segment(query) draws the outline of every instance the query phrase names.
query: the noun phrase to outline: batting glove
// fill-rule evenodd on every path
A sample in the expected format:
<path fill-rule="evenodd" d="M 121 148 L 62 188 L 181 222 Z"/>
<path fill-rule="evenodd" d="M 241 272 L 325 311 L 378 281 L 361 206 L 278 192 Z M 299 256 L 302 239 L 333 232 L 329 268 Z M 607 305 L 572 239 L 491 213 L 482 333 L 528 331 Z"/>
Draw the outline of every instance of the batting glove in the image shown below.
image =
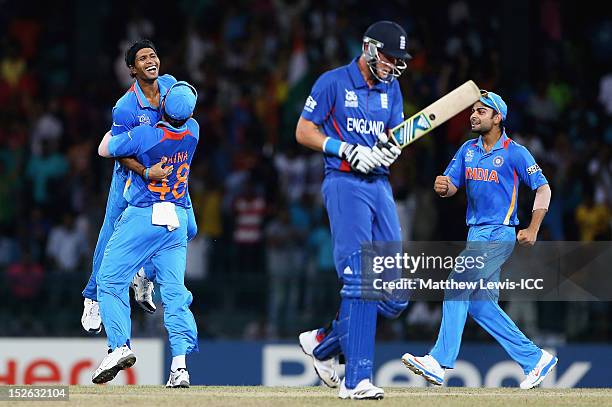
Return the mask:
<path fill-rule="evenodd" d="M 352 169 L 358 172 L 365 174 L 369 173 L 373 169 L 381 165 L 380 161 L 375 156 L 371 148 L 356 144 L 349 144 L 343 142 L 341 147 L 340 156 L 349 163 Z"/>
<path fill-rule="evenodd" d="M 387 167 L 393 164 L 401 154 L 401 149 L 390 141 L 388 137 L 385 133 L 378 134 L 378 141 L 372 149 L 372 151 L 378 162 Z"/>

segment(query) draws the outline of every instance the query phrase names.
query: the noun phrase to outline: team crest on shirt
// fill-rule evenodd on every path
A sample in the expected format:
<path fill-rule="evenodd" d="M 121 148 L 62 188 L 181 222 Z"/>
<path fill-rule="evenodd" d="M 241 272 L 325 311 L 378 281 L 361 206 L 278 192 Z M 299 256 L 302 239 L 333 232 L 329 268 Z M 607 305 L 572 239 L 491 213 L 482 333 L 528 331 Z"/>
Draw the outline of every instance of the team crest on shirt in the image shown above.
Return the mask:
<path fill-rule="evenodd" d="M 356 93 L 354 91 L 345 89 L 345 107 L 356 108 L 358 107 L 358 101 Z"/>
<path fill-rule="evenodd" d="M 385 93 L 381 93 L 380 96 L 380 100 L 382 109 L 388 109 L 388 95 Z"/>
<path fill-rule="evenodd" d="M 473 160 L 474 154 L 473 150 L 469 149 L 470 150 L 467 150 L 465 157 L 465 162 L 471 162 Z"/>
<path fill-rule="evenodd" d="M 493 160 L 493 165 L 496 167 L 500 167 L 503 165 L 504 161 L 503 157 L 501 156 L 495 156 Z"/>
<path fill-rule="evenodd" d="M 138 117 L 140 125 L 151 125 L 151 121 L 149 117 L 146 115 L 145 114 L 138 116 Z"/>

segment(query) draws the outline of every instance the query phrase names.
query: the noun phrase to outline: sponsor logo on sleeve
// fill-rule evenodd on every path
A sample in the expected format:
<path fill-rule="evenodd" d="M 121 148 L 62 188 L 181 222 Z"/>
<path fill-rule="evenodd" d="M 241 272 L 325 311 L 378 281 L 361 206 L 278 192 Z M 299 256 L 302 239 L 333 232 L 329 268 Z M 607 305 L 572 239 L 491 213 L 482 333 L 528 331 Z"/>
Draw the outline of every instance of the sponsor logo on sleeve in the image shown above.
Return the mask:
<path fill-rule="evenodd" d="M 309 95 L 305 103 L 304 110 L 305 110 L 311 113 L 313 112 L 317 105 L 317 103 L 313 97 Z"/>
<path fill-rule="evenodd" d="M 541 171 L 541 169 L 537 163 L 527 168 L 527 171 L 528 175 L 532 175 L 540 171 Z"/>

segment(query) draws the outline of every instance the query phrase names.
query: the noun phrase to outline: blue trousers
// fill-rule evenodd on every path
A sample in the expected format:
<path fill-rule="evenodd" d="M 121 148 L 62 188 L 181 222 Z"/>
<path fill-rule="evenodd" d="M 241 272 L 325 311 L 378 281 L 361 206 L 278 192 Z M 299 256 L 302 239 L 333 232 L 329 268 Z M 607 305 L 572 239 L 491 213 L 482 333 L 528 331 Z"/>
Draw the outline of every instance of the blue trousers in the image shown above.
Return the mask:
<path fill-rule="evenodd" d="M 534 368 L 543 352 L 518 329 L 516 325 L 501 308 L 498 303 L 498 292 L 490 291 L 452 293 L 449 289 L 445 294 L 445 300 L 443 304 L 443 316 L 437 341 L 430 353 L 443 367 L 453 368 L 459 352 L 463 332 L 468 313 L 481 326 L 498 341 L 512 359 L 520 365 L 526 374 Z M 469 230 L 467 247 L 460 256 L 477 256 L 486 251 L 487 257 L 485 269 L 476 271 L 476 277 L 488 281 L 500 281 L 501 267 L 510 256 L 513 250 L 516 238 L 514 227 L 506 226 L 488 225 L 484 226 L 472 226 Z M 469 271 L 463 271 L 459 274 L 455 268 L 449 277 L 455 280 L 476 280 L 468 275 Z M 490 244 L 478 242 L 491 242 Z"/>
<path fill-rule="evenodd" d="M 156 276 L 160 289 L 164 312 L 164 321 L 168 333 L 171 351 L 173 356 L 186 354 L 197 349 L 197 328 L 193 315 L 189 309 L 193 297 L 184 284 L 187 247 L 187 212 L 184 208 L 176 207 L 180 228 L 169 232 L 166 227 L 151 224 L 152 206 L 143 208 L 128 206 L 117 222 L 114 232 L 108 242 L 97 277 L 97 295 L 100 306 L 101 315 L 107 336 L 109 349 L 114 349 L 129 343 L 131 332 L 129 285 L 134 275 L 141 266 L 150 261 L 157 271 Z"/>
<path fill-rule="evenodd" d="M 346 375 L 345 380 L 347 388 L 353 388 L 363 379 L 372 379 L 375 334 L 378 302 L 365 299 L 361 296 L 361 269 L 360 252 L 363 244 L 375 241 L 397 242 L 401 240 L 400 224 L 390 185 L 386 177 L 376 177 L 370 178 L 339 172 L 334 172 L 326 175 L 322 188 L 325 204 L 329 217 L 333 242 L 333 250 L 336 272 L 343 285 L 341 292 L 342 300 L 339 315 L 327 337 L 315 350 L 315 357 L 324 359 L 335 355 L 342 351 L 346 359 Z"/>
<path fill-rule="evenodd" d="M 100 230 L 93 257 L 92 272 L 86 286 L 82 292 L 83 297 L 97 301 L 97 288 L 96 279 L 104 254 L 106 246 L 114 230 L 116 221 L 127 207 L 128 203 L 123 196 L 126 180 L 126 175 L 122 173 L 120 167 L 116 166 L 114 171 L 108 196 L 104 220 Z M 188 208 L 188 217 L 187 226 L 188 240 L 191 240 L 197 233 L 197 225 L 194 214 L 193 207 Z M 155 270 L 150 262 L 143 266 L 148 279 L 154 282 L 155 276 Z"/>

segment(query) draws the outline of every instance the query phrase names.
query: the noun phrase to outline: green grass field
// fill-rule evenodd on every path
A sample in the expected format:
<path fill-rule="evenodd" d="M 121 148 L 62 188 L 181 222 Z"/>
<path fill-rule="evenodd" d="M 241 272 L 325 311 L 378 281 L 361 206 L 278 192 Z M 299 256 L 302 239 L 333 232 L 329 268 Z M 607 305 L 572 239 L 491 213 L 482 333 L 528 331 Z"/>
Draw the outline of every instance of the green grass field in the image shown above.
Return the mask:
<path fill-rule="evenodd" d="M 175 407 L 194 406 L 289 406 L 293 407 L 308 406 L 339 406 L 356 403 L 338 399 L 336 390 L 319 387 L 286 388 L 272 387 L 239 387 L 233 386 L 213 387 L 195 386 L 188 389 L 166 389 L 160 386 L 70 386 L 70 402 L 46 402 L 32 403 L 12 402 L 7 405 L 75 405 L 91 407 L 140 406 L 171 406 Z M 514 388 L 493 389 L 443 388 L 386 388 L 385 400 L 369 402 L 384 406 L 410 406 L 423 405 L 427 407 L 450 406 L 476 407 L 481 406 L 612 406 L 612 389 L 537 389 L 526 391 Z"/>

